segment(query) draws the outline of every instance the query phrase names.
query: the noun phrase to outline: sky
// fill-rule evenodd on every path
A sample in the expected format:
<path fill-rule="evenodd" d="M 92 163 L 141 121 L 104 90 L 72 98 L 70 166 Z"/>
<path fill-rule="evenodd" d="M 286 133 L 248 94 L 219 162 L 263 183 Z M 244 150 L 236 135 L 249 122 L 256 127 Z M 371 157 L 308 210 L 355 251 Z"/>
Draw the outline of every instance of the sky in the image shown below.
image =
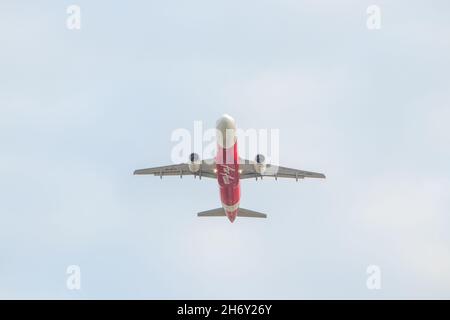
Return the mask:
<path fill-rule="evenodd" d="M 24 1 L 2 0 L 0 10 L 0 299 L 375 299 L 450 299 L 450 126 L 450 4 L 446 1 L 316 1 L 310 0 L 196 1 Z M 195 213 L 221 206 L 216 180 L 170 177 L 132 176 L 134 169 L 171 164 L 172 132 L 182 127 L 192 131 L 196 120 L 211 128 L 223 112 L 232 115 L 241 129 L 279 129 L 281 165 L 326 173 L 327 180 L 242 180 L 242 207 L 269 214 L 267 219 L 237 219 L 232 225 L 226 218 L 198 219 Z M 81 30 L 71 30 L 66 27 L 67 7 L 74 4 L 81 8 Z M 380 30 L 367 29 L 367 7 L 376 4 L 381 10 Z M 68 266 L 80 267 L 80 290 L 68 288 Z M 380 285 L 374 289 L 367 285 L 370 266 L 378 268 Z"/>

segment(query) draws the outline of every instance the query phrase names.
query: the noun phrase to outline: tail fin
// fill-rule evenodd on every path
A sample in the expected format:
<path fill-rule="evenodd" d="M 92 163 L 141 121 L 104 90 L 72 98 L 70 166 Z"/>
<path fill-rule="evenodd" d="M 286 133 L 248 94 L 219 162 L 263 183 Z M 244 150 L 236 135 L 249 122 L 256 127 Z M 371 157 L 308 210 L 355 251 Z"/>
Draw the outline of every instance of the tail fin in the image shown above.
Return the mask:
<path fill-rule="evenodd" d="M 237 216 L 240 217 L 244 217 L 261 218 L 267 218 L 267 215 L 265 214 L 250 210 L 242 208 L 239 208 L 238 211 Z"/>
<path fill-rule="evenodd" d="M 198 213 L 198 217 L 209 217 L 222 216 L 226 216 L 224 209 L 221 207 L 219 208 L 210 210 L 201 212 Z"/>

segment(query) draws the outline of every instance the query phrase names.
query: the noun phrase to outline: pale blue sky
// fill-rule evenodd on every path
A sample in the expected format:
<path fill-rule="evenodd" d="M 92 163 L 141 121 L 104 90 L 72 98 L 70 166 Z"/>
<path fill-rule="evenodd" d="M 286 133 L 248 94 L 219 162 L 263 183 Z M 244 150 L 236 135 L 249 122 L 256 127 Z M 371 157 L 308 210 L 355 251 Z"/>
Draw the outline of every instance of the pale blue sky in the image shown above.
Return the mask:
<path fill-rule="evenodd" d="M 450 80 L 450 4 L 446 1 L 303 1 L 297 0 L 229 1 L 22 1 L 2 0 L 0 10 L 0 298 L 446 298 L 450 298 L 450 168 Z M 224 112 L 231 114 L 241 128 L 279 128 L 282 165 L 327 173 L 327 181 L 243 181 L 241 206 L 269 214 L 267 220 L 238 219 L 233 225 L 225 219 L 197 219 L 196 212 L 221 206 L 216 181 L 132 176 L 133 169 L 170 164 L 172 130 L 179 128 L 192 129 L 194 120 L 201 120 L 209 127 Z M 382 9 L 382 30 L 370 31 L 366 28 L 366 8 L 375 2 Z M 66 267 L 73 264 L 81 266 L 82 291 L 66 290 Z M 366 288 L 366 267 L 375 264 L 382 269 L 382 290 L 371 291 Z M 66 6 L 77 3 L 81 8 L 81 31 L 70 31 L 66 27 Z"/>

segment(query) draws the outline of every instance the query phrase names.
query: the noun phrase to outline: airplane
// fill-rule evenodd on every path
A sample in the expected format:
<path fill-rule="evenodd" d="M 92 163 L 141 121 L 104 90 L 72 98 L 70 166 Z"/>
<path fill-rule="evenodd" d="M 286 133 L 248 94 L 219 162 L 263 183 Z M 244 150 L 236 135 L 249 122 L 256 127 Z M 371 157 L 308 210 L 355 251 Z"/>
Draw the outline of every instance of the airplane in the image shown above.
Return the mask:
<path fill-rule="evenodd" d="M 200 179 L 203 177 L 217 179 L 220 191 L 222 207 L 197 213 L 199 217 L 227 217 L 232 224 L 237 217 L 267 218 L 266 214 L 246 209 L 240 207 L 240 200 L 241 196 L 240 185 L 241 179 L 272 177 L 276 179 L 281 178 L 293 178 L 297 180 L 305 178 L 325 178 L 325 174 L 294 169 L 268 164 L 266 164 L 264 155 L 258 154 L 253 161 L 241 159 L 238 154 L 235 120 L 231 116 L 224 114 L 218 119 L 216 124 L 217 154 L 214 159 L 201 160 L 198 154 L 191 152 L 187 163 L 135 170 L 134 175 L 151 175 L 158 176 L 162 179 L 163 176 L 175 176 L 192 175 Z"/>

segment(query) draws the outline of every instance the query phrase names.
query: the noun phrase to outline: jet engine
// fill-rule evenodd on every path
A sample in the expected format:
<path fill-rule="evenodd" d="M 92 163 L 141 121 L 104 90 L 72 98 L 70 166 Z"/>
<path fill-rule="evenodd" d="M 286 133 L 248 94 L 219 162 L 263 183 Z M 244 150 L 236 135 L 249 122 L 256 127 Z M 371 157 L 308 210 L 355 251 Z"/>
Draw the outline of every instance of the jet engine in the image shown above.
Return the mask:
<path fill-rule="evenodd" d="M 265 157 L 261 154 L 257 154 L 255 158 L 254 168 L 257 173 L 262 174 L 265 172 L 266 168 Z"/>
<path fill-rule="evenodd" d="M 189 157 L 189 163 L 188 161 L 189 170 L 193 173 L 195 173 L 199 171 L 201 162 L 199 155 L 196 153 L 191 153 Z"/>

